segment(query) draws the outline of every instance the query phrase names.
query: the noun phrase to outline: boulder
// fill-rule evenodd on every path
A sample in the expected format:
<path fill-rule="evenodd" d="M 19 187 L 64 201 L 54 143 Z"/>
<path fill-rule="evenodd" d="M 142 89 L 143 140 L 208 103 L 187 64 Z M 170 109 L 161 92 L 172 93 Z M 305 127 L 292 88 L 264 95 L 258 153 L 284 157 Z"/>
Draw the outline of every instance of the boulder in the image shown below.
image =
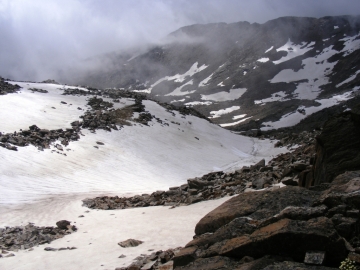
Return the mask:
<path fill-rule="evenodd" d="M 265 159 L 260 160 L 257 164 L 256 162 L 256 164 L 251 166 L 250 169 L 253 170 L 260 170 L 260 168 L 265 167 Z"/>
<path fill-rule="evenodd" d="M 61 229 L 66 230 L 68 229 L 68 226 L 70 226 L 70 222 L 66 220 L 61 220 L 57 222 L 56 223 L 57 227 Z"/>
<path fill-rule="evenodd" d="M 189 189 L 201 189 L 205 187 L 210 185 L 214 185 L 214 182 L 201 180 L 196 178 L 192 179 L 188 179 L 187 182 L 188 180 L 188 185 Z"/>
<path fill-rule="evenodd" d="M 213 233 L 209 233 L 201 235 L 197 237 L 188 243 L 185 247 L 196 246 L 200 247 L 203 246 L 209 246 L 221 241 L 246 234 L 250 234 L 254 232 L 257 228 L 256 223 L 252 219 L 244 217 L 240 217 L 234 219 L 228 224 L 220 228 Z"/>
<path fill-rule="evenodd" d="M 143 243 L 143 241 L 132 239 L 128 239 L 124 241 L 118 243 L 118 245 L 124 248 L 133 247 L 135 247 Z"/>
<path fill-rule="evenodd" d="M 256 258 L 262 257 L 266 254 L 288 256 L 299 262 L 304 260 L 307 250 L 321 250 L 327 253 L 326 261 L 327 265 L 339 265 L 347 256 L 348 252 L 346 240 L 339 236 L 335 229 L 331 220 L 325 217 L 321 217 L 305 221 L 283 219 L 255 231 L 250 235 L 246 235 L 225 241 L 216 248 L 219 255 L 237 258 L 241 258 L 247 255 Z"/>
<path fill-rule="evenodd" d="M 176 253 L 173 259 L 174 263 L 174 267 L 186 265 L 195 260 L 196 256 L 195 253 L 197 249 L 197 247 L 189 247 L 182 249 Z"/>
<path fill-rule="evenodd" d="M 319 192 L 309 190 L 298 187 L 287 186 L 283 188 L 270 191 L 263 191 L 243 193 L 227 201 L 209 213 L 198 222 L 195 228 L 195 234 L 200 235 L 209 232 L 213 232 L 238 217 L 245 217 L 247 216 L 253 219 L 258 220 L 271 217 L 279 212 L 289 206 L 310 206 L 315 202 L 316 196 Z"/>

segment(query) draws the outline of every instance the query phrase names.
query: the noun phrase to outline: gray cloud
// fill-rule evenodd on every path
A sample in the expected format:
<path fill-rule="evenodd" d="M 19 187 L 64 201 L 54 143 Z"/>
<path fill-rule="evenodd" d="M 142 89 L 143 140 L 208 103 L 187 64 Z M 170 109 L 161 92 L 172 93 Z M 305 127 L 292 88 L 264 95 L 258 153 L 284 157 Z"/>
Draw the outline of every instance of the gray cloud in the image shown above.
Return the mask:
<path fill-rule="evenodd" d="M 169 33 L 185 25 L 200 23 L 245 21 L 262 23 L 281 16 L 304 16 L 315 17 L 352 14 L 360 10 L 360 1 L 346 0 L 293 0 L 254 0 L 250 1 L 230 0 L 111 0 L 104 1 L 96 0 L 28 0 L 0 0 L 0 76 L 23 80 L 43 80 L 49 78 L 57 79 L 68 75 L 79 69 L 92 68 L 83 60 L 109 52 L 119 51 L 152 43 L 156 43 Z"/>

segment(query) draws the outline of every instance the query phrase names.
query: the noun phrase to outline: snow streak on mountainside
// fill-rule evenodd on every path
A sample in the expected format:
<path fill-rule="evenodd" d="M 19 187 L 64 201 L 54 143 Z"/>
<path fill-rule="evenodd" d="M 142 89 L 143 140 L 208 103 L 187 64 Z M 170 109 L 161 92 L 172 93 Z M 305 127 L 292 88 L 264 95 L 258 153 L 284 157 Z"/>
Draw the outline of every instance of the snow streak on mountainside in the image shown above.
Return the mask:
<path fill-rule="evenodd" d="M 173 41 L 162 46 L 155 47 L 110 71 L 90 74 L 82 79 L 81 83 L 98 87 L 116 87 L 145 93 L 160 101 L 180 105 L 192 106 L 208 117 L 212 117 L 214 122 L 235 130 L 245 130 L 251 128 L 267 129 L 276 127 L 279 120 L 287 118 L 287 126 L 295 125 L 309 114 L 330 106 L 342 106 L 345 98 L 337 99 L 338 95 L 351 99 L 358 94 L 360 83 L 360 17 L 348 16 L 313 18 L 287 17 L 279 18 L 263 24 L 241 22 L 230 24 L 221 23 L 204 25 L 193 25 L 182 28 L 169 35 Z M 236 116 L 245 114 L 246 118 L 239 120 Z M 235 111 L 228 108 L 241 107 Z M 297 118 L 297 111 L 303 112 Z"/>
<path fill-rule="evenodd" d="M 143 100 L 144 110 L 155 117 L 146 125 L 134 121 L 142 114 L 135 112 L 129 120 L 129 125 L 124 125 L 121 129 L 109 131 L 81 129 L 79 139 L 62 145 L 60 138 L 49 146 L 49 149 L 39 149 L 32 145 L 20 147 L 14 152 L 0 146 L 0 169 L 2 173 L 0 181 L 0 204 L 31 202 L 47 196 L 59 194 L 102 193 L 112 193 L 123 194 L 129 192 L 141 192 L 158 190 L 185 183 L 186 179 L 217 170 L 231 170 L 254 163 L 263 158 L 267 159 L 283 150 L 273 148 L 273 144 L 266 140 L 260 140 L 239 136 L 195 116 L 181 114 L 177 111 L 170 111 L 153 101 Z M 41 132 L 49 134 L 49 130 L 54 129 L 72 130 L 73 122 L 79 120 L 86 110 L 91 111 L 90 105 L 86 105 L 89 101 L 90 95 L 62 95 L 71 87 L 53 84 L 18 83 L 23 88 L 17 93 L 0 96 L 0 113 L 3 117 L 0 126 L 0 141 L 4 140 L 8 133 L 30 134 L 29 126 L 35 125 L 39 127 Z M 116 102 L 111 110 L 130 108 L 136 101 L 130 98 L 122 98 Z M 33 140 L 43 140 L 39 135 L 30 135 Z M 103 97 L 105 102 L 113 102 L 113 99 Z M 44 92 L 34 91 L 30 89 L 40 89 Z M 100 115 L 99 110 L 93 113 Z"/>

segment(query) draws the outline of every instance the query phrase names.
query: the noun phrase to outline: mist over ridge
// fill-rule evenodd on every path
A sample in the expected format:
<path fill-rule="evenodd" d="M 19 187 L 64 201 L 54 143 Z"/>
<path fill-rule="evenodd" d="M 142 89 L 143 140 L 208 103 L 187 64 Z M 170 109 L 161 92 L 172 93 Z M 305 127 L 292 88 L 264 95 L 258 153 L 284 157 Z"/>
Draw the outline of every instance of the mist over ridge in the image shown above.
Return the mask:
<path fill-rule="evenodd" d="M 113 56 L 127 50 L 145 50 L 149 45 L 164 42 L 164 38 L 169 34 L 186 25 L 214 23 L 224 22 L 231 23 L 242 21 L 261 23 L 283 16 L 302 16 L 319 17 L 329 15 L 353 14 L 360 8 L 360 4 L 352 1 L 304 1 L 289 4 L 287 1 L 270 2 L 261 0 L 248 2 L 228 0 L 224 1 L 189 1 L 185 0 L 175 1 L 107 1 L 102 3 L 95 1 L 72 1 L 68 0 L 60 2 L 54 1 L 5 1 L 0 2 L 0 32 L 2 37 L 0 41 L 0 75 L 11 79 L 40 81 L 50 78 L 69 81 L 79 71 L 92 71 L 101 65 L 102 68 L 112 62 Z"/>

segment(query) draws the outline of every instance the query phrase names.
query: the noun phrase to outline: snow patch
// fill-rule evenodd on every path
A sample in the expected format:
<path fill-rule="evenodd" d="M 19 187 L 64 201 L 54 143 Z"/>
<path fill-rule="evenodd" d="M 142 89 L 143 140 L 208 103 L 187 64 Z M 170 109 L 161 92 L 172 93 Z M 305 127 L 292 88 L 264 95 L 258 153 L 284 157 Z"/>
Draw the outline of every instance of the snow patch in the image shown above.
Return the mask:
<path fill-rule="evenodd" d="M 302 60 L 302 68 L 296 72 L 291 69 L 286 69 L 279 72 L 274 78 L 269 81 L 272 83 L 284 82 L 288 83 L 303 80 L 307 80 L 307 82 L 302 82 L 297 85 L 297 88 L 294 93 L 296 99 L 308 99 L 313 100 L 319 95 L 321 91 L 320 86 L 329 83 L 329 78 L 326 76 L 331 73 L 333 68 L 337 63 L 337 61 L 330 63 L 326 60 L 332 56 L 338 53 L 338 51 L 332 49 L 332 46 L 326 48 L 318 55 L 314 57 L 310 57 Z"/>
<path fill-rule="evenodd" d="M 336 85 L 337 88 L 343 85 L 344 84 L 345 84 L 355 79 L 358 73 L 359 75 L 360 71 L 359 69 L 358 71 L 356 71 L 354 75 L 351 76 L 347 79 L 340 83 Z"/>
<path fill-rule="evenodd" d="M 179 100 L 174 100 L 169 103 L 183 102 L 187 99 L 181 99 Z"/>
<path fill-rule="evenodd" d="M 360 41 L 359 36 L 360 38 L 360 32 L 359 34 L 351 37 L 347 37 L 339 40 L 341 41 L 345 41 L 344 44 L 344 48 L 340 51 L 344 53 L 343 55 L 344 57 L 349 55 L 356 50 L 360 49 Z"/>
<path fill-rule="evenodd" d="M 213 75 L 215 73 L 212 73 L 212 74 L 199 83 L 199 87 L 202 87 L 206 85 L 209 81 Z"/>
<path fill-rule="evenodd" d="M 173 80 L 175 82 L 183 82 L 188 76 L 192 77 L 195 74 L 203 70 L 208 67 L 205 64 L 199 67 L 198 66 L 198 62 L 197 62 L 193 64 L 188 71 L 183 74 L 177 74 L 173 76 L 167 76 L 163 78 L 160 79 L 150 86 L 150 94 L 152 89 L 152 88 L 159 84 L 160 83 L 166 80 L 171 81 Z"/>
<path fill-rule="evenodd" d="M 278 64 L 287 61 L 296 57 L 304 54 L 312 49 L 315 44 L 315 42 L 311 42 L 309 43 L 303 42 L 300 44 L 296 44 L 294 43 L 289 39 L 287 43 L 281 47 L 275 50 L 278 52 L 281 51 L 286 51 L 287 53 L 287 55 L 276 61 L 273 61 L 274 64 Z"/>
<path fill-rule="evenodd" d="M 271 59 L 267 58 L 261 58 L 256 61 L 264 63 L 269 61 Z"/>
<path fill-rule="evenodd" d="M 195 101 L 191 102 L 185 103 L 186 106 L 190 106 L 203 105 L 210 105 L 213 103 L 209 101 L 203 102 L 198 101 Z"/>
<path fill-rule="evenodd" d="M 280 120 L 273 122 L 264 122 L 265 127 L 262 127 L 261 130 L 268 130 L 275 129 L 292 126 L 296 125 L 298 123 L 308 115 L 312 114 L 323 109 L 336 105 L 343 101 L 345 101 L 351 98 L 353 94 L 353 90 L 340 95 L 336 95 L 328 99 L 315 100 L 322 105 L 309 107 L 300 106 L 297 110 L 287 114 L 283 116 Z M 306 112 L 304 113 L 300 113 L 299 110 Z"/>
<path fill-rule="evenodd" d="M 245 118 L 236 122 L 223 124 L 220 124 L 221 127 L 224 127 L 233 126 L 241 123 L 244 122 L 249 119 L 253 117 L 251 116 L 246 118 Z"/>
<path fill-rule="evenodd" d="M 232 89 L 228 92 L 226 92 L 224 91 L 209 95 L 201 95 L 201 99 L 204 100 L 220 101 L 218 102 L 225 101 L 234 100 L 239 98 L 248 90 L 245 88 L 239 88 L 237 89 Z"/>
<path fill-rule="evenodd" d="M 184 84 L 179 87 L 177 87 L 174 91 L 170 93 L 165 95 L 166 96 L 182 96 L 194 93 L 195 91 L 196 93 L 196 90 L 188 91 L 181 91 L 181 89 L 187 85 L 193 85 L 193 80 L 192 80 L 188 81 L 188 82 Z"/>
<path fill-rule="evenodd" d="M 212 116 L 208 118 L 218 118 L 225 114 L 228 114 L 232 112 L 240 109 L 240 106 L 233 106 L 225 109 L 223 109 L 216 111 L 211 111 L 210 113 Z"/>
<path fill-rule="evenodd" d="M 288 95 L 283 91 L 279 91 L 281 92 L 278 92 L 271 94 L 271 97 L 265 99 L 259 100 L 255 100 L 254 102 L 256 105 L 270 102 L 281 101 L 286 101 L 290 99 L 286 99 L 284 98 Z"/>
<path fill-rule="evenodd" d="M 140 54 L 136 54 L 134 55 L 126 61 L 129 62 L 134 59 L 138 57 L 139 55 L 140 57 Z"/>
<path fill-rule="evenodd" d="M 241 115 L 233 116 L 233 120 L 235 120 L 243 118 L 248 114 L 243 114 Z"/>
<path fill-rule="evenodd" d="M 265 51 L 265 53 L 267 53 L 273 49 L 274 47 L 275 46 L 271 46 L 270 48 Z"/>

